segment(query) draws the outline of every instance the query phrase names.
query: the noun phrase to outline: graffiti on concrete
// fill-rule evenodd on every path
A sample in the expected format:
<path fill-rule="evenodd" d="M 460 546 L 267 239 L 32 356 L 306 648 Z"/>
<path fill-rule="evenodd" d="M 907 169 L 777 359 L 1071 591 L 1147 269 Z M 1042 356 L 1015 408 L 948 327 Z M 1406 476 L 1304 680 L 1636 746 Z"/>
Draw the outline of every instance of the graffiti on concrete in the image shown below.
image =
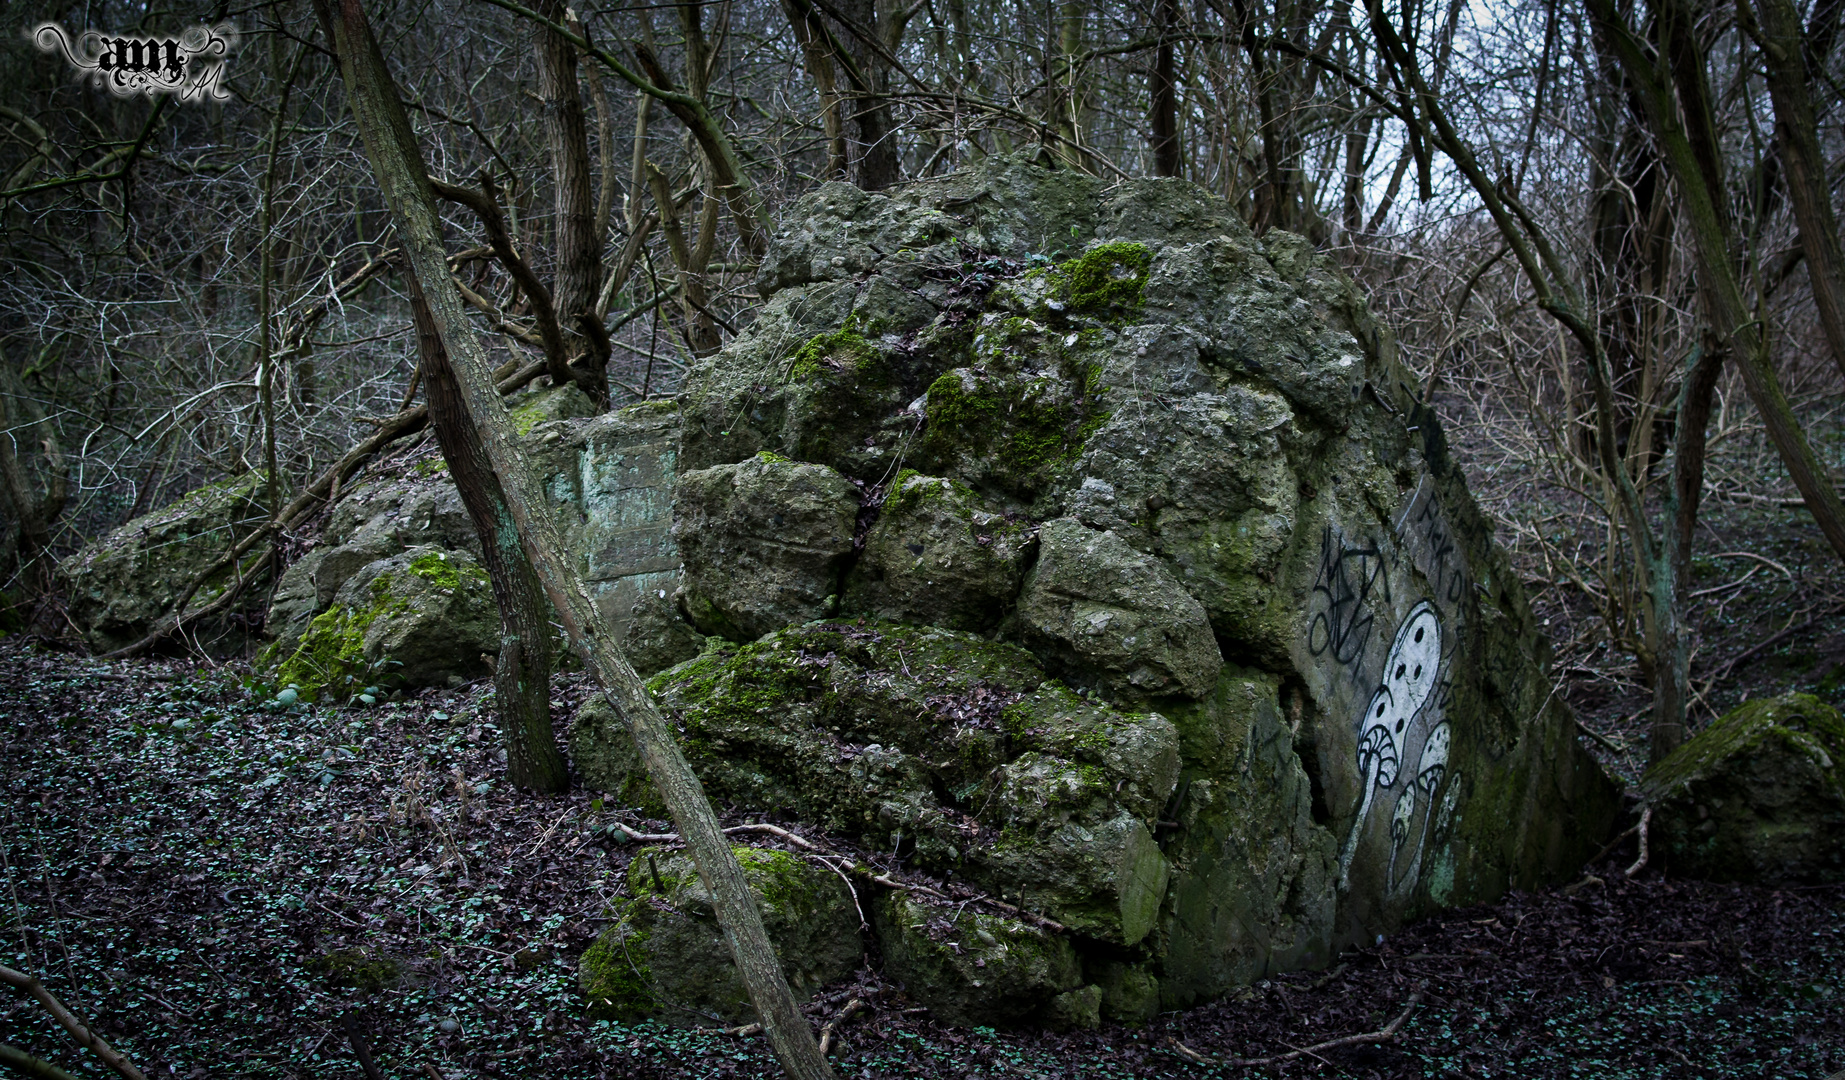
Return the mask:
<path fill-rule="evenodd" d="M 1376 617 L 1374 607 L 1390 603 L 1390 583 L 1385 554 L 1375 541 L 1351 544 L 1330 525 L 1323 530 L 1320 565 L 1313 591 L 1315 613 L 1309 624 L 1307 638 L 1308 651 L 1316 658 L 1329 658 L 1357 678 L 1361 677 L 1363 660 Z"/>
<path fill-rule="evenodd" d="M 1412 724 L 1422 713 L 1436 686 L 1442 655 L 1441 620 L 1433 605 L 1425 601 L 1418 603 L 1399 626 L 1386 661 L 1383 678 L 1373 694 L 1360 721 L 1356 763 L 1364 785 L 1359 811 L 1340 856 L 1341 887 L 1349 887 L 1350 865 L 1378 794 L 1392 795 L 1399 779 Z M 1426 737 L 1415 762 L 1418 770 L 1429 746 Z M 1420 782 L 1420 771 L 1410 776 L 1411 783 Z M 1443 768 L 1446 760 L 1444 737 Z"/>
<path fill-rule="evenodd" d="M 1452 662 L 1465 622 L 1469 568 L 1427 475 L 1395 516 L 1394 537 L 1356 542 L 1331 524 L 1324 531 L 1306 638 L 1307 650 L 1324 665 L 1335 666 L 1357 692 L 1370 694 L 1356 720 L 1353 762 L 1362 787 L 1354 820 L 1339 852 L 1339 888 L 1350 890 L 1353 864 L 1375 817 L 1379 835 L 1384 894 L 1395 897 L 1409 893 L 1420 878 L 1425 847 L 1443 843 L 1454 806 L 1453 730 L 1449 718 L 1453 691 Z M 1389 622 L 1395 611 L 1419 596 L 1393 628 Z M 1377 668 L 1385 632 L 1391 644 Z"/>

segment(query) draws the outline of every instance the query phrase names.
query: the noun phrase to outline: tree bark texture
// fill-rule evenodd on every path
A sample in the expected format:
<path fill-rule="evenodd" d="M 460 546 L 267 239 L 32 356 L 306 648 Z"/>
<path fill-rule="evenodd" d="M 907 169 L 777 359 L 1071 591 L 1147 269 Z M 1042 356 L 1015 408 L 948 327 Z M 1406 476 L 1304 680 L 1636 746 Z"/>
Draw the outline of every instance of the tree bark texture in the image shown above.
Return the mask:
<path fill-rule="evenodd" d="M 585 590 L 547 508 L 545 495 L 514 436 L 509 418 L 494 389 L 485 352 L 465 320 L 456 291 L 447 286 L 448 274 L 430 182 L 406 115 L 358 0 L 315 0 L 335 42 L 348 95 L 378 181 L 397 226 L 412 274 L 438 287 L 423 290 L 433 330 L 445 348 L 470 424 L 503 486 L 510 521 L 572 641 L 613 706 L 630 725 L 642 759 L 673 816 L 706 885 L 737 968 L 784 1070 L 798 1080 L 830 1078 L 833 1074 L 796 1007 L 769 942 L 748 885 L 698 781 L 675 743 L 672 729 L 621 652 Z"/>
<path fill-rule="evenodd" d="M 1737 0 L 1737 11 L 1745 27 L 1756 21 L 1775 118 L 1776 144 L 1806 263 L 1816 311 L 1835 363 L 1845 375 L 1845 259 L 1828 184 L 1826 161 L 1819 144 L 1816 115 L 1808 89 L 1811 79 L 1798 12 L 1790 0 L 1757 0 L 1753 19 L 1748 0 Z"/>
<path fill-rule="evenodd" d="M 475 431 L 418 278 L 407 275 L 431 424 L 477 534 L 501 619 L 502 644 L 495 672 L 496 703 L 507 739 L 508 780 L 516 785 L 548 794 L 569 790 L 569 769 L 558 746 L 550 716 L 550 683 L 553 663 L 548 600 L 521 545 L 501 485 Z"/>
<path fill-rule="evenodd" d="M 1181 149 L 1178 130 L 1177 85 L 1173 36 L 1176 32 L 1178 16 L 1176 0 L 1156 0 L 1155 17 L 1158 40 L 1150 82 L 1151 95 L 1150 138 L 1155 174 L 1164 177 L 1181 176 Z"/>
<path fill-rule="evenodd" d="M 568 39 L 542 24 L 533 27 L 533 44 L 554 193 L 555 270 L 552 290 L 553 304 L 564 340 L 572 380 L 597 403 L 606 403 L 608 394 L 605 369 L 609 357 L 598 350 L 595 336 L 584 332 L 581 320 L 592 317 L 601 278 L 602 237 L 597 231 L 597 204 L 593 194 L 585 118 L 578 80 L 576 49 Z M 539 12 L 558 22 L 566 17 L 561 0 L 538 0 Z"/>

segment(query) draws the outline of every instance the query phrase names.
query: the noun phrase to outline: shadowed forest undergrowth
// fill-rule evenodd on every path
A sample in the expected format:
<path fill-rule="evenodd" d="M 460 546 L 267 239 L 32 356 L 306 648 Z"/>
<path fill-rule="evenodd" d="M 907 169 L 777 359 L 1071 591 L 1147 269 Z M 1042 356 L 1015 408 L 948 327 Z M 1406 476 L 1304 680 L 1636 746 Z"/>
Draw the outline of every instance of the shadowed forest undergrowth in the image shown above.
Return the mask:
<path fill-rule="evenodd" d="M 34 972 L 151 1076 L 359 1076 L 345 1021 L 350 1014 L 386 1076 L 765 1076 L 777 1070 L 761 1038 L 586 1019 L 573 974 L 633 847 L 612 824 L 653 832 L 665 826 L 616 812 L 588 796 L 538 797 L 507 789 L 483 685 L 360 708 L 276 708 L 248 696 L 236 672 L 174 662 L 101 664 L 9 643 L 0 652 L 0 706 L 5 733 L 6 964 Z M 817 1027 L 857 998 L 865 1006 L 837 1024 L 836 1069 L 845 1076 L 1819 1077 L 1845 1067 L 1845 888 L 1778 891 L 1661 879 L 1652 867 L 1628 881 L 1632 841 L 1574 883 L 1432 918 L 1339 959 L 1326 971 L 1282 974 L 1207 1007 L 1159 1016 L 1150 1026 L 1061 1035 L 940 1027 L 872 968 L 825 990 L 808 1007 Z M 105 1073 L 20 995 L 0 1005 L 5 1040 L 89 1077 Z M 1321 1051 L 1263 1070 L 1213 1064 L 1226 1058 L 1265 1057 L 1382 1027 L 1419 991 L 1422 998 L 1391 1041 Z M 561 723 L 584 690 L 562 685 L 554 704 Z"/>

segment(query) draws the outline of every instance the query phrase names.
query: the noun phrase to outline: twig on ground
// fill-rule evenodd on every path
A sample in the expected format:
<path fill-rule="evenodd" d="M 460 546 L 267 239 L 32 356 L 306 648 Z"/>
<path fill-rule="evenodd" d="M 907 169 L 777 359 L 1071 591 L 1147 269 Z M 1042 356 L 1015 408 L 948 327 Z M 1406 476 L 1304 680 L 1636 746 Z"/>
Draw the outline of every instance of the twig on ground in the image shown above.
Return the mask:
<path fill-rule="evenodd" d="M 1648 848 L 1648 829 L 1653 808 L 1649 805 L 1643 809 L 1640 820 L 1636 827 L 1639 838 L 1639 850 L 1637 860 L 1624 871 L 1624 877 L 1632 878 L 1643 869 L 1647 862 L 1649 853 Z"/>
<path fill-rule="evenodd" d="M 385 1080 L 373 1060 L 369 1046 L 362 1033 L 355 1012 L 349 1011 L 342 1015 L 342 1026 L 364 1072 L 369 1080 Z"/>
<path fill-rule="evenodd" d="M 572 806 L 566 808 L 564 812 L 545 832 L 527 853 L 527 858 L 535 854 L 550 838 L 555 831 L 576 808 Z"/>
<path fill-rule="evenodd" d="M 759 823 L 727 827 L 722 830 L 727 835 L 750 832 L 768 833 L 810 851 L 821 851 L 820 847 L 790 831 L 771 824 Z M 682 840 L 678 833 L 642 833 L 618 822 L 612 825 L 631 841 L 643 843 L 678 843 Z"/>
<path fill-rule="evenodd" d="M 1628 748 L 1625 744 L 1618 744 L 1587 725 L 1581 718 L 1577 717 L 1576 721 L 1578 729 L 1615 754 L 1625 754 Z"/>
<path fill-rule="evenodd" d="M 78 1020 L 36 977 L 0 965 L 0 981 L 26 992 L 39 1001 L 77 1043 L 95 1053 L 114 1071 L 128 1080 L 147 1080 L 141 1071 Z"/>
<path fill-rule="evenodd" d="M 831 1048 L 836 1028 L 857 1013 L 868 1007 L 862 999 L 855 997 L 846 1003 L 840 1012 L 823 1026 L 819 1044 L 820 1052 L 824 1057 Z"/>
<path fill-rule="evenodd" d="M 1172 1036 L 1168 1040 L 1170 1047 L 1182 1057 L 1197 1064 L 1243 1067 L 1258 1067 L 1279 1064 L 1305 1056 L 1319 1057 L 1320 1052 L 1346 1046 L 1388 1041 L 1394 1036 L 1423 999 L 1423 991 L 1417 990 L 1409 998 L 1404 1009 L 1382 1029 L 1326 1041 L 1306 1047 L 1292 1049 L 1286 1053 L 1260 1058 L 1241 1058 L 1219 1059 L 1194 1051 Z"/>

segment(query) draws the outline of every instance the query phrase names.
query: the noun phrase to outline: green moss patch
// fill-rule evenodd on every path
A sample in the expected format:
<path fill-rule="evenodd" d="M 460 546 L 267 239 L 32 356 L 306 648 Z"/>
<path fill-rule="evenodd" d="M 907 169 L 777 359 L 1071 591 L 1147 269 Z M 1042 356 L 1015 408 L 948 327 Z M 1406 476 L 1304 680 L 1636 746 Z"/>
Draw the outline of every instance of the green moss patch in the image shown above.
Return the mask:
<path fill-rule="evenodd" d="M 1052 470 L 1075 458 L 1087 437 L 1107 418 L 1095 393 L 1085 393 L 1088 383 L 1052 375 L 1011 375 L 979 369 L 960 369 L 944 374 L 929 387 L 925 409 L 926 424 L 922 447 L 925 458 L 971 480 L 989 482 L 1021 496 L 1036 490 L 1049 480 Z"/>
<path fill-rule="evenodd" d="M 658 1007 L 647 959 L 647 932 L 631 917 L 640 899 L 623 902 L 616 922 L 603 932 L 579 959 L 578 985 L 587 1002 L 587 1011 L 593 1019 L 636 1020 L 652 1014 Z"/>
<path fill-rule="evenodd" d="M 329 987 L 339 989 L 354 989 L 366 994 L 374 994 L 398 982 L 401 972 L 395 961 L 355 948 L 330 952 L 310 960 L 306 966 L 312 972 L 320 976 Z"/>

